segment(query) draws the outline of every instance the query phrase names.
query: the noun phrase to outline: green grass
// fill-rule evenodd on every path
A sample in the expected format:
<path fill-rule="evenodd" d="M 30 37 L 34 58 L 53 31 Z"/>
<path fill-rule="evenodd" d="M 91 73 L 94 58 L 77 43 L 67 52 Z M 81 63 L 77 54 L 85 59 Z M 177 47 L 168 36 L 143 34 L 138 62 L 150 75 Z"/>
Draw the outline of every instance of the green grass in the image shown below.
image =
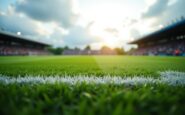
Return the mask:
<path fill-rule="evenodd" d="M 54 75 L 61 75 L 61 76 L 66 74 L 71 75 L 71 76 L 80 74 L 89 75 L 95 75 L 100 76 L 109 74 L 112 75 L 128 76 L 141 75 L 150 75 L 157 76 L 157 71 L 171 70 L 184 71 L 185 71 L 185 58 L 183 57 L 179 58 L 175 57 L 140 57 L 118 56 L 66 56 L 62 57 L 58 56 L 59 57 L 50 56 L 52 57 L 0 57 L 0 70 L 1 74 L 9 75 L 14 76 L 20 75 L 23 76 L 27 74 L 36 75 L 47 75 L 45 76 Z"/>
<path fill-rule="evenodd" d="M 175 86 L 175 87 L 164 85 L 127 86 L 103 85 L 95 85 L 81 84 L 74 86 L 70 86 L 63 84 L 58 84 L 52 85 L 46 84 L 40 85 L 16 84 L 6 85 L 0 84 L 0 115 L 7 114 L 7 115 L 14 114 L 76 114 L 86 114 L 104 114 L 108 115 L 138 114 L 185 114 L 185 86 Z M 105 75 L 128 76 L 142 75 L 154 77 L 159 77 L 158 71 L 172 70 L 185 72 L 185 57 L 143 57 L 121 56 L 47 56 L 45 57 L 0 57 L 0 74 L 13 77 L 29 75 L 41 75 L 46 77 L 51 75 L 55 76 L 56 75 L 65 76 L 66 74 L 71 76 L 84 75 L 95 75 L 100 77 Z"/>

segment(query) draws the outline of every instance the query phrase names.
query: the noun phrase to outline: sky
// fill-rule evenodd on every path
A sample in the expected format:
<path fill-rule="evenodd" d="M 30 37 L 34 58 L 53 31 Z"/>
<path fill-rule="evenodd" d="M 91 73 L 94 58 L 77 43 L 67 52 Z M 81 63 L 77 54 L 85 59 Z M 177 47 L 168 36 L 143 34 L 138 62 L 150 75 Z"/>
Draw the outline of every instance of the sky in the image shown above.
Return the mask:
<path fill-rule="evenodd" d="M 138 39 L 144 35 L 149 34 L 166 26 L 179 19 L 183 16 L 185 16 L 185 0 L 99 0 L 101 1 L 93 0 L 0 0 L 0 31 L 5 31 L 17 34 L 35 40 L 43 42 L 48 43 L 55 47 L 61 47 L 68 46 L 72 48 L 76 47 L 83 48 L 89 44 L 93 49 L 98 49 L 105 45 L 113 48 L 118 47 L 122 47 L 128 50 L 133 46 L 126 44 L 129 42 Z"/>

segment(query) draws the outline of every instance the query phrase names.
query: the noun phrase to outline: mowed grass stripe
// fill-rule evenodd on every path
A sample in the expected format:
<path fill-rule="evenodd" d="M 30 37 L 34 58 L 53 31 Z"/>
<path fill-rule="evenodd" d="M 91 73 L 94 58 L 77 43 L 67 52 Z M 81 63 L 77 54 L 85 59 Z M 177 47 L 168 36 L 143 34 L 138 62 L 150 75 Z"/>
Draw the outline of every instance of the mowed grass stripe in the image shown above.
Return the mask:
<path fill-rule="evenodd" d="M 137 56 L 139 57 L 131 56 L 46 56 L 44 57 L 0 57 L 0 74 L 11 76 L 17 76 L 19 75 L 24 76 L 28 74 L 28 75 L 32 75 L 37 76 L 37 75 L 48 76 L 54 76 L 56 75 L 63 76 L 67 75 L 74 76 L 81 74 L 86 75 L 105 76 L 109 74 L 113 76 L 143 76 L 141 75 L 147 76 L 158 77 L 157 71 L 164 71 L 169 70 L 185 72 L 185 58 L 183 57 L 143 57 Z"/>

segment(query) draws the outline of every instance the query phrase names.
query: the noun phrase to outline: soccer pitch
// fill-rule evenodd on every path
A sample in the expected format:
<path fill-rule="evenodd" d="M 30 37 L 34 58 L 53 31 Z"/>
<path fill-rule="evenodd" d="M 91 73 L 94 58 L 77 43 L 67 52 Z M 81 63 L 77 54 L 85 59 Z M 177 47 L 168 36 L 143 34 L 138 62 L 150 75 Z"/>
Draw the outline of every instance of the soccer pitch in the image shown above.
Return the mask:
<path fill-rule="evenodd" d="M 185 57 L 153 57 L 137 56 L 139 57 L 131 56 L 46 56 L 36 57 L 38 56 L 30 57 L 20 57 L 0 57 L 0 113 L 3 114 L 81 114 L 105 114 L 107 115 L 112 114 L 116 115 L 131 114 L 183 114 L 185 113 L 185 69 Z"/>

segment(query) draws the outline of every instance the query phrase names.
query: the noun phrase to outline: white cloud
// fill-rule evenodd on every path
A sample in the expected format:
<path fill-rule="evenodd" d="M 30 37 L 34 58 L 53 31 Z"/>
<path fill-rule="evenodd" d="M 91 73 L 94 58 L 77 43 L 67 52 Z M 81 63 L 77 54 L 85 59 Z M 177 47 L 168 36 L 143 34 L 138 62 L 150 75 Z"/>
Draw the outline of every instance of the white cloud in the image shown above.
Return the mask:
<path fill-rule="evenodd" d="M 146 1 L 148 5 L 147 10 L 144 11 L 141 15 L 140 19 L 134 23 L 129 25 L 125 25 L 128 27 L 128 26 L 130 27 L 129 32 L 130 30 L 130 37 L 135 39 L 143 36 L 150 33 L 155 31 L 161 29 L 161 27 L 167 26 L 173 22 L 178 18 L 180 21 L 180 17 L 185 16 L 185 6 L 184 8 L 185 1 L 183 0 L 146 0 Z M 135 29 L 134 30 L 134 31 L 131 30 Z"/>
<path fill-rule="evenodd" d="M 78 26 L 74 26 L 74 27 L 70 29 L 69 34 L 63 36 L 63 40 L 67 46 L 68 45 L 75 47 L 73 46 L 78 46 L 82 47 L 88 44 L 91 44 L 95 42 L 98 42 L 98 39 L 94 36 L 90 34 L 89 30 L 89 26 L 85 27 Z"/>
<path fill-rule="evenodd" d="M 35 28 L 38 28 L 37 24 L 33 21 L 28 18 L 19 16 L 20 15 L 13 14 L 9 15 L 5 14 L 1 14 L 0 17 L 0 26 L 2 30 L 3 28 L 3 30 L 15 33 L 20 32 L 24 34 L 22 35 L 34 35 L 38 34 L 38 33 Z"/>
<path fill-rule="evenodd" d="M 154 5 L 151 5 L 145 13 L 143 13 L 142 17 L 145 18 L 149 18 L 158 16 L 163 14 L 164 12 L 165 10 L 166 12 L 166 8 L 167 10 L 169 0 L 157 0 L 157 1 L 152 4 Z"/>
<path fill-rule="evenodd" d="M 41 41 L 45 41 L 54 45 L 55 46 L 62 46 L 67 45 L 71 47 L 80 46 L 78 47 L 84 46 L 88 44 L 98 46 L 108 41 L 111 43 L 115 42 L 113 46 L 118 46 L 118 43 L 122 45 L 127 42 L 132 38 L 137 38 L 141 35 L 151 32 L 154 30 L 159 29 L 158 27 L 172 20 L 185 14 L 184 0 L 148 0 L 147 10 L 143 13 L 140 12 L 147 7 L 142 5 L 137 1 L 139 5 L 138 9 L 136 3 L 128 2 L 124 2 L 120 0 L 116 1 L 112 0 L 110 4 L 105 5 L 107 1 L 101 1 L 102 7 L 100 4 L 96 7 L 97 2 L 92 1 L 93 5 L 90 1 L 84 1 L 82 2 L 90 4 L 86 6 L 81 5 L 83 12 L 78 12 L 80 11 L 74 2 L 74 0 L 17 0 L 16 3 L 7 7 L 7 12 L 0 12 L 0 28 L 4 28 L 8 31 L 14 32 L 15 33 L 20 32 L 24 35 L 29 36 L 33 39 L 36 39 Z M 81 17 L 77 18 L 77 13 L 81 13 Z M 78 18 L 78 23 L 74 22 Z M 129 16 L 125 15 L 129 12 Z M 123 9 L 123 3 L 125 7 Z M 111 4 L 115 2 L 115 4 Z M 98 36 L 99 38 L 95 37 Z"/>
<path fill-rule="evenodd" d="M 55 22 L 59 24 L 63 27 L 66 28 L 67 28 L 73 25 L 77 17 L 77 15 L 74 10 L 76 8 L 72 5 L 74 5 L 73 0 L 37 0 L 20 0 L 15 4 L 15 8 L 17 12 L 20 12 L 25 14 L 31 18 L 42 22 Z"/>
<path fill-rule="evenodd" d="M 41 1 L 37 0 L 38 1 L 32 0 L 34 1 L 28 0 L 20 0 L 22 1 L 18 1 L 16 5 L 10 5 L 8 8 L 6 13 L 1 13 L 0 18 L 0 27 L 4 29 L 6 31 L 12 32 L 14 33 L 21 32 L 23 36 L 29 37 L 30 39 L 34 39 L 40 41 L 41 41 L 52 44 L 54 46 L 60 46 L 69 45 L 70 47 L 81 46 L 92 43 L 92 42 L 96 41 L 95 37 L 91 36 L 88 31 L 88 30 L 91 25 L 92 24 L 88 24 L 86 27 L 76 26 L 72 24 L 74 22 L 67 22 L 73 18 L 71 2 L 73 1 L 62 0 L 62 2 L 57 0 L 55 1 L 45 1 L 45 5 L 44 7 Z M 50 8 L 48 7 L 54 7 L 55 9 L 49 12 Z M 62 28 L 63 26 L 67 27 L 71 27 L 67 29 Z M 59 23 L 59 19 L 63 25 L 62 27 Z M 54 12 L 56 8 L 56 13 L 54 13 Z M 47 9 L 45 9 L 46 7 L 47 5 Z M 53 6 L 48 6 L 51 5 Z"/>
<path fill-rule="evenodd" d="M 171 22 L 177 18 L 180 18 L 181 16 L 185 16 L 185 6 L 184 8 L 185 1 L 183 0 L 157 0 L 155 3 L 148 8 L 147 12 L 143 13 L 142 18 L 144 20 L 145 20 L 149 19 L 154 18 L 156 19 L 155 23 L 151 24 L 152 26 L 152 27 L 161 25 L 161 24 L 163 25 L 168 23 Z"/>

